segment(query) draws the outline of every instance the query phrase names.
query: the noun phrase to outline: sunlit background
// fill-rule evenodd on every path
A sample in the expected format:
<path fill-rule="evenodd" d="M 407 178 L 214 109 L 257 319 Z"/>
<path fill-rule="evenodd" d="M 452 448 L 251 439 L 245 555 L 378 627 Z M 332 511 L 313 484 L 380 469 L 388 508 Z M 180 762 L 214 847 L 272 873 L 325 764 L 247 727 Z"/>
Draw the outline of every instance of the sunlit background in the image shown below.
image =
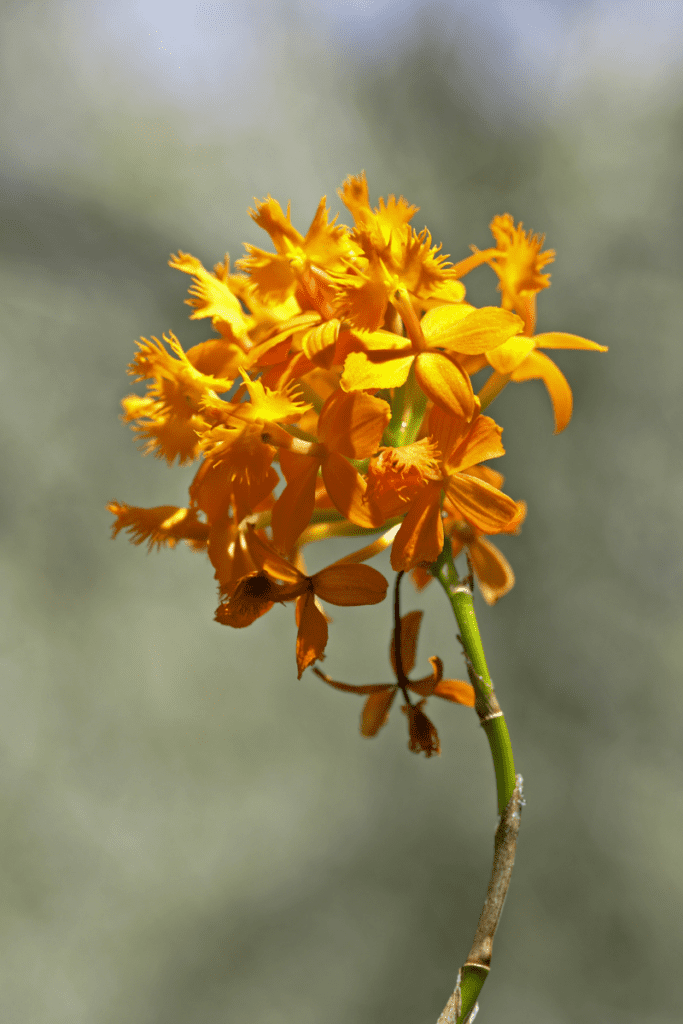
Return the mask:
<path fill-rule="evenodd" d="M 296 681 L 292 607 L 278 607 L 245 631 L 215 624 L 216 590 L 209 561 L 183 548 L 152 555 L 110 535 L 109 499 L 140 505 L 183 504 L 192 471 L 140 456 L 119 416 L 135 339 L 173 330 L 187 348 L 211 335 L 206 321 L 188 321 L 187 278 L 166 266 L 171 251 L 188 250 L 210 267 L 247 241 L 269 244 L 246 214 L 254 197 L 276 196 L 304 232 L 322 193 L 338 211 L 337 189 L 347 174 L 367 171 L 372 201 L 394 192 L 421 206 L 416 217 L 456 260 L 488 242 L 492 215 L 509 212 L 557 249 L 552 288 L 539 298 L 539 329 L 573 332 L 611 346 L 608 354 L 560 352 L 556 357 L 575 391 L 574 419 L 555 437 L 549 400 L 540 382 L 510 386 L 491 410 L 504 427 L 506 490 L 530 504 L 522 534 L 500 542 L 517 573 L 517 587 L 492 610 L 479 603 L 484 641 L 528 796 L 516 867 L 478 1020 L 511 1024 L 677 1024 L 681 1019 L 682 622 L 683 164 L 683 6 L 679 3 L 405 2 L 300 0 L 237 3 L 5 1 L 1 18 L 3 437 L 2 830 L 3 951 L 0 960 L 0 1020 L 16 1024 L 435 1024 L 468 950 L 489 876 L 495 818 L 494 784 L 486 743 L 473 714 L 451 705 L 432 708 L 444 754 L 428 761 L 408 753 L 402 714 L 372 741 L 358 736 L 359 699 L 327 688 L 309 672 Z M 325 668 L 348 683 L 387 680 L 390 607 L 335 609 Z M 419 596 L 406 580 L 403 607 L 426 609 L 417 669 L 438 652 L 450 676 L 464 674 L 449 609 L 434 587 Z M 483 267 L 466 281 L 473 302 L 496 303 L 493 274 Z M 310 555 L 315 568 L 338 556 L 333 545 Z"/>

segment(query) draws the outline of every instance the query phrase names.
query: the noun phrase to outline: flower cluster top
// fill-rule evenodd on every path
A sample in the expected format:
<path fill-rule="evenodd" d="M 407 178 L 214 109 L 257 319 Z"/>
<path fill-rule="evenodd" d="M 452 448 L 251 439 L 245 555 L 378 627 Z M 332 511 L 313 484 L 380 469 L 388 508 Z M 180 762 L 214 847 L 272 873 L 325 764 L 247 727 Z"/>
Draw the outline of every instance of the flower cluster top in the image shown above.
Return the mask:
<path fill-rule="evenodd" d="M 503 476 L 484 463 L 504 453 L 500 427 L 483 411 L 508 382 L 542 378 L 553 402 L 556 432 L 565 428 L 571 416 L 572 394 L 564 375 L 541 349 L 576 348 L 605 351 L 603 346 L 567 333 L 534 334 L 536 294 L 550 285 L 544 269 L 555 255 L 505 213 L 490 224 L 495 244 L 452 265 L 425 229 L 419 232 L 410 223 L 418 208 L 392 196 L 371 207 L 365 175 L 347 178 L 338 194 L 354 219 L 351 227 L 329 220 L 324 197 L 305 236 L 300 233 L 273 197 L 258 203 L 250 215 L 271 237 L 274 253 L 248 244 L 234 274 L 227 258 L 209 273 L 195 257 L 179 251 L 169 265 L 190 275 L 191 319 L 210 318 L 216 336 L 185 351 L 173 334 L 141 341 L 128 373 L 147 384 L 146 394 L 123 399 L 124 415 L 147 451 L 172 463 L 198 463 L 186 507 L 139 508 L 111 501 L 115 534 L 126 529 L 135 543 L 173 546 L 179 539 L 209 554 L 220 592 L 216 621 L 235 627 L 247 626 L 279 602 L 296 603 L 296 659 L 299 674 L 324 656 L 329 624 L 319 602 L 359 606 L 383 601 L 388 585 L 383 575 L 364 562 L 391 543 L 391 568 L 408 572 L 421 587 L 449 535 L 455 553 L 465 548 L 485 599 L 492 604 L 514 584 L 513 570 L 487 537 L 519 530 L 526 506 L 501 491 Z M 301 551 L 310 542 L 343 535 L 376 535 L 373 542 L 313 575 L 307 574 Z M 497 274 L 501 305 L 477 308 L 466 302 L 463 275 L 484 262 Z M 457 700 L 435 671 L 433 680 L 418 688 Z M 490 373 L 476 393 L 472 378 L 484 370 Z M 383 707 L 396 690 L 384 686 L 379 704 Z M 408 628 L 412 654 L 417 631 Z"/>

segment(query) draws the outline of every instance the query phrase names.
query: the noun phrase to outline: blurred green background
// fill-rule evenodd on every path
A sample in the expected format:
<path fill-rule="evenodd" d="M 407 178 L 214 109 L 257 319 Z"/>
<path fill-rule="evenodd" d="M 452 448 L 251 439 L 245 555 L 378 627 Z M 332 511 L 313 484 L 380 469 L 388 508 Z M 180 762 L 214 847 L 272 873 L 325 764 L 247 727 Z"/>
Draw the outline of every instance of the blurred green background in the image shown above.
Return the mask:
<path fill-rule="evenodd" d="M 166 267 L 170 251 L 187 250 L 211 266 L 245 242 L 269 243 L 246 215 L 253 197 L 276 196 L 304 231 L 322 194 L 339 210 L 336 189 L 347 174 L 366 170 L 372 196 L 402 194 L 422 208 L 415 218 L 456 260 L 488 242 L 491 216 L 508 211 L 557 249 L 552 288 L 539 299 L 539 330 L 571 331 L 611 346 L 609 354 L 558 352 L 576 399 L 573 422 L 554 437 L 550 404 L 540 382 L 509 387 L 491 410 L 504 427 L 506 490 L 530 504 L 522 534 L 500 542 L 517 573 L 517 586 L 492 610 L 479 601 L 485 645 L 528 796 L 516 867 L 478 1019 L 509 1024 L 676 1023 L 681 1020 L 681 742 L 683 463 L 681 458 L 682 322 L 683 6 L 676 3 L 403 3 L 270 0 L 266 3 L 20 2 L 1 5 L 3 382 L 2 401 L 2 936 L 0 1021 L 14 1024 L 435 1024 L 470 945 L 490 869 L 496 800 L 487 746 L 473 714 L 446 705 L 432 708 L 444 754 L 428 761 L 409 754 L 402 714 L 371 742 L 358 736 L 359 699 L 328 689 L 310 673 L 296 682 L 292 607 L 278 608 L 244 632 L 215 624 L 216 591 L 209 560 L 184 548 L 153 555 L 109 535 L 108 499 L 139 505 L 183 503 L 192 472 L 140 456 L 119 416 L 135 339 L 173 330 L 187 347 L 211 335 L 206 322 L 188 322 L 187 278 Z M 389 604 L 370 609 L 335 609 L 325 669 L 340 680 L 363 682 L 388 680 Z M 420 596 L 406 585 L 403 608 L 426 608 L 417 668 L 438 652 L 450 676 L 464 674 L 449 610 L 434 586 Z M 466 280 L 473 302 L 496 303 L 493 275 L 484 267 Z M 342 552 L 332 545 L 309 556 L 317 568 Z"/>

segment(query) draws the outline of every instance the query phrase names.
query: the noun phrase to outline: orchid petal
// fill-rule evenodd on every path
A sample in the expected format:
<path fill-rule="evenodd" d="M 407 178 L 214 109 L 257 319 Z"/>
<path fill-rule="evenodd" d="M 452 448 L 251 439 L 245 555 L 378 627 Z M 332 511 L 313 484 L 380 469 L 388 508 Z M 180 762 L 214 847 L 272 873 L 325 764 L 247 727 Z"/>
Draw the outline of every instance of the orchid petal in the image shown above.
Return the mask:
<path fill-rule="evenodd" d="M 451 477 L 447 485 L 447 493 L 450 501 L 463 519 L 471 523 L 483 533 L 494 534 L 504 530 L 519 512 L 517 503 L 501 491 L 482 480 L 464 473 L 459 473 Z"/>
<path fill-rule="evenodd" d="M 523 329 L 523 322 L 516 314 L 498 307 L 485 307 L 478 309 L 466 306 L 467 314 L 462 316 L 462 305 L 447 305 L 428 311 L 421 321 L 422 330 L 430 348 L 442 347 L 452 352 L 470 355 L 480 354 L 496 348 Z"/>
<path fill-rule="evenodd" d="M 414 358 L 412 354 L 405 356 L 396 356 L 392 354 L 385 361 L 371 361 L 365 352 L 350 352 L 346 359 L 340 383 L 343 391 L 351 391 L 367 389 L 380 389 L 399 387 L 406 382 Z"/>
<path fill-rule="evenodd" d="M 365 564 L 333 564 L 311 576 L 311 583 L 317 596 L 322 600 L 340 606 L 353 606 L 379 603 L 385 598 L 388 586 L 387 580 L 379 571 Z"/>
<path fill-rule="evenodd" d="M 473 570 L 477 578 L 482 595 L 487 604 L 493 605 L 513 587 L 515 580 L 514 572 L 503 554 L 492 544 L 483 538 L 479 538 L 470 545 L 468 551 Z"/>
<path fill-rule="evenodd" d="M 396 686 L 381 692 L 369 696 L 362 711 L 360 729 L 362 736 L 374 736 L 387 722 L 390 710 L 397 691 Z"/>
<path fill-rule="evenodd" d="M 542 379 L 549 393 L 553 406 L 555 425 L 554 433 L 559 433 L 565 428 L 571 419 L 573 400 L 571 389 L 564 375 L 552 360 L 543 353 L 537 350 L 530 354 L 527 358 L 513 373 L 512 380 L 519 381 L 533 379 Z"/>
<path fill-rule="evenodd" d="M 296 646 L 296 655 L 299 680 L 305 669 L 314 662 L 323 658 L 328 638 L 328 628 L 326 618 L 316 605 L 314 592 L 310 590 L 298 599 L 297 608 L 299 623 Z"/>
<path fill-rule="evenodd" d="M 409 510 L 393 543 L 390 562 L 394 571 L 408 571 L 421 562 L 433 563 L 442 551 L 444 539 L 441 512 L 441 485 L 428 485 L 413 501 Z"/>
<path fill-rule="evenodd" d="M 576 349 L 600 351 L 603 352 L 608 351 L 608 347 L 589 340 L 582 337 L 567 333 L 559 332 L 549 332 L 536 335 L 534 339 L 536 348 L 565 349 Z"/>
<path fill-rule="evenodd" d="M 415 377 L 423 392 L 439 407 L 458 417 L 463 417 L 466 421 L 471 419 L 478 401 L 474 397 L 471 381 L 469 377 L 456 362 L 444 353 L 426 351 L 418 354 L 415 360 Z"/>
<path fill-rule="evenodd" d="M 383 525 L 384 517 L 371 502 L 363 500 L 368 486 L 361 474 L 342 456 L 332 451 L 322 463 L 322 475 L 328 494 L 336 508 L 355 525 L 371 529 Z"/>

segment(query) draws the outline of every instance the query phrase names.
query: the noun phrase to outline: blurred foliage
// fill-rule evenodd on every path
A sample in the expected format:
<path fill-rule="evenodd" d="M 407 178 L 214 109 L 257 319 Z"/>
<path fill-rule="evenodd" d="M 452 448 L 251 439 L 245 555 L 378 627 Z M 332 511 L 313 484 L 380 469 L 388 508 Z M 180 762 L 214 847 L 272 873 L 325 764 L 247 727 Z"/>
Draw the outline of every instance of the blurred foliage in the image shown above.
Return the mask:
<path fill-rule="evenodd" d="M 479 789 L 488 756 L 474 716 L 456 708 L 438 708 L 443 756 L 428 762 L 409 755 L 400 715 L 372 742 L 358 737 L 356 707 L 308 674 L 297 684 L 289 614 L 281 608 L 242 634 L 214 624 L 215 585 L 208 561 L 183 549 L 156 556 L 109 538 L 108 498 L 142 505 L 182 501 L 184 474 L 138 455 L 117 415 L 135 338 L 173 329 L 186 346 L 206 338 L 206 326 L 186 320 L 186 281 L 165 266 L 170 251 L 187 249 L 210 265 L 260 234 L 245 214 L 252 195 L 292 199 L 295 224 L 305 230 L 320 195 L 365 167 L 373 196 L 403 193 L 454 259 L 487 242 L 490 217 L 508 211 L 557 249 L 552 287 L 539 302 L 539 330 L 568 330 L 610 345 L 610 354 L 557 353 L 575 394 L 574 420 L 558 438 L 541 384 L 510 386 L 491 411 L 505 428 L 507 490 L 530 504 L 523 534 L 501 540 L 519 582 L 495 609 L 481 608 L 482 633 L 528 795 L 517 864 L 479 1019 L 524 1024 L 678 1022 L 683 1008 L 676 980 L 681 911 L 681 551 L 683 484 L 678 396 L 683 382 L 680 76 L 672 73 L 637 90 L 627 73 L 590 76 L 567 103 L 501 96 L 471 60 L 472 25 L 456 47 L 427 32 L 371 61 L 356 59 L 295 8 L 282 7 L 251 75 L 252 102 L 230 76 L 230 27 L 211 43 L 225 51 L 206 103 L 169 84 L 107 5 L 6 4 L 2 22 L 5 164 L 2 186 L 4 329 L 2 563 L 4 572 L 2 862 L 5 879 L 1 1018 L 38 1024 L 146 1024 L 435 1022 L 475 927 L 489 871 L 495 813 L 494 787 Z M 389 609 L 339 610 L 325 665 L 335 678 L 372 683 L 388 678 Z M 406 588 L 406 605 L 426 608 L 418 669 L 439 652 L 450 675 L 462 671 L 449 610 L 431 588 L 421 598 Z M 493 276 L 483 267 L 468 286 L 474 302 L 496 302 Z"/>

